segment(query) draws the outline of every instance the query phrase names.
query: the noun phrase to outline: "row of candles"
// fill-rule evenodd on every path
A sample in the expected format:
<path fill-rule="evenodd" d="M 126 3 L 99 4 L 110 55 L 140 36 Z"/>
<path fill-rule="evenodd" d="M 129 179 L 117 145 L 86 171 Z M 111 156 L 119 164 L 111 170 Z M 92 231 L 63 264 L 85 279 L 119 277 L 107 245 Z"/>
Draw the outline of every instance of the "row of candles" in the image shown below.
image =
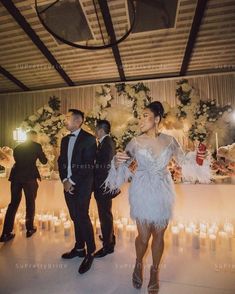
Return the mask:
<path fill-rule="evenodd" d="M 226 222 L 220 226 L 216 223 L 197 223 L 191 222 L 186 225 L 183 223 L 179 222 L 171 224 L 172 241 L 173 245 L 177 247 L 186 239 L 186 242 L 191 244 L 194 249 L 199 249 L 209 243 L 209 247 L 211 251 L 216 251 L 218 246 L 222 249 L 231 251 L 233 247 L 235 248 L 234 225 L 230 222 Z"/>
<path fill-rule="evenodd" d="M 204 247 L 208 244 L 211 251 L 216 251 L 219 246 L 225 250 L 230 250 L 235 249 L 235 243 L 234 226 L 231 222 L 227 221 L 221 225 L 218 225 L 215 221 L 214 223 L 198 222 L 192 222 L 186 223 L 173 221 L 170 225 L 167 231 L 167 235 L 171 234 L 171 237 L 173 246 L 178 247 L 183 245 L 183 243 L 189 244 L 192 248 L 197 249 Z M 46 231 L 51 231 L 56 233 L 64 231 L 64 236 L 70 236 L 73 228 L 72 221 L 70 220 L 68 214 L 62 210 L 56 215 L 48 213 L 35 214 L 35 222 L 39 229 Z M 115 235 L 121 238 L 134 241 L 137 232 L 136 225 L 129 218 L 123 217 L 114 218 L 114 227 Z M 18 212 L 16 215 L 15 224 L 21 231 L 25 230 L 25 218 L 23 212 Z M 91 220 L 94 230 L 97 235 L 101 235 L 101 225 L 99 220 L 95 213 L 92 213 Z M 6 209 L 0 209 L 0 225 L 3 223 L 6 210 Z"/>

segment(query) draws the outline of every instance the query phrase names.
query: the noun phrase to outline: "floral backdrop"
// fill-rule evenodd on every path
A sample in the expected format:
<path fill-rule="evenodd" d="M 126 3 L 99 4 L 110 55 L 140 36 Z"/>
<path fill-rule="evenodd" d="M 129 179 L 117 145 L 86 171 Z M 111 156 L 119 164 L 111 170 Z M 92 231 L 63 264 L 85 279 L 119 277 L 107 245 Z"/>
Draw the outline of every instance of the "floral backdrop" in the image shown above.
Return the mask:
<path fill-rule="evenodd" d="M 177 84 L 176 89 L 177 105 L 171 107 L 166 101 L 162 101 L 165 112 L 161 125 L 161 128 L 166 131 L 179 130 L 183 130 L 188 140 L 186 145 L 191 145 L 191 150 L 194 146 L 194 143 L 203 142 L 211 151 L 215 150 L 215 132 L 219 139 L 220 145 L 223 145 L 227 137 L 228 138 L 232 120 L 232 108 L 230 104 L 224 105 L 218 105 L 215 100 L 205 100 L 199 97 L 196 89 L 189 84 L 188 80 L 182 79 Z M 98 119 L 106 119 L 110 121 L 112 126 L 112 136 L 116 142 L 117 148 L 123 150 L 132 137 L 139 134 L 138 125 L 138 121 L 142 111 L 145 106 L 155 99 L 150 96 L 150 90 L 141 82 L 134 84 L 119 83 L 115 85 L 104 84 L 96 87 L 96 102 L 95 106 L 86 116 L 84 127 L 86 130 L 93 133 Z M 24 130 L 33 129 L 39 133 L 39 140 L 43 147 L 48 159 L 48 164 L 45 166 L 38 165 L 44 177 L 49 177 L 52 171 L 57 169 L 56 162 L 59 148 L 60 140 L 67 132 L 64 126 L 64 114 L 60 114 L 60 100 L 54 96 L 49 98 L 48 104 L 40 108 L 33 114 L 25 119 L 20 126 Z M 212 163 L 212 167 L 217 172 L 221 174 L 221 170 L 226 169 L 226 164 L 217 161 L 217 164 Z M 173 176 L 180 177 L 180 171 L 172 162 L 170 168 Z M 120 96 L 124 97 L 125 103 L 121 104 L 116 103 L 114 97 L 114 90 Z M 189 146 L 183 146 L 186 150 Z"/>

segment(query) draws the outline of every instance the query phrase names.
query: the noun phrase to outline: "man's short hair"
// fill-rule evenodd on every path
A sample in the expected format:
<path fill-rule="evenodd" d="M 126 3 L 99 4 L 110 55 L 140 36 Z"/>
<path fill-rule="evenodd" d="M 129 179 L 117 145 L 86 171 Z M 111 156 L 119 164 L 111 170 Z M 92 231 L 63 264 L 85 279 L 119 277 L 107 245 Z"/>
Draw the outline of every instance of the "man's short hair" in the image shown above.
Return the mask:
<path fill-rule="evenodd" d="M 83 122 L 84 120 L 84 113 L 81 111 L 77 109 L 70 109 L 67 111 L 73 113 L 71 114 L 78 117 L 79 115 L 82 119 Z"/>
<path fill-rule="evenodd" d="M 29 130 L 26 134 L 27 136 L 32 135 L 37 135 L 37 132 L 34 130 Z"/>
<path fill-rule="evenodd" d="M 109 121 L 107 120 L 98 120 L 96 126 L 97 129 L 103 129 L 106 134 L 109 134 L 111 130 L 111 125 Z"/>

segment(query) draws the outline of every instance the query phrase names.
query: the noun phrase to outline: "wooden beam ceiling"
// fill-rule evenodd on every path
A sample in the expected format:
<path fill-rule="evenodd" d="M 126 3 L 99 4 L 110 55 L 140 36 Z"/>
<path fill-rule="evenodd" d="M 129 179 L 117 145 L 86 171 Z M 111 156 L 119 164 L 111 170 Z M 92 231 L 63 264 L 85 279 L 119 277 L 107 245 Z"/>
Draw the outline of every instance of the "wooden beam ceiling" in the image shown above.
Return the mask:
<path fill-rule="evenodd" d="M 116 41 L 116 35 L 114 29 L 112 20 L 109 9 L 108 5 L 107 0 L 98 0 L 102 14 L 107 32 L 110 37 L 110 41 L 111 43 L 115 43 Z M 122 62 L 119 50 L 118 45 L 113 45 L 112 48 L 113 53 L 117 67 L 121 81 L 125 81 L 126 80 L 125 75 L 123 68 Z"/>
<path fill-rule="evenodd" d="M 0 0 L 3 5 L 15 20 L 28 36 L 37 47 L 42 53 L 50 63 L 56 71 L 57 71 L 67 84 L 69 86 L 74 86 L 74 83 L 63 69 L 59 63 L 53 55 L 41 40 L 34 30 L 31 27 L 24 17 L 20 12 L 18 9 L 11 0 Z"/>
<path fill-rule="evenodd" d="M 180 72 L 180 76 L 184 76 L 187 72 L 190 61 L 194 46 L 200 27 L 202 19 L 204 15 L 205 10 L 208 0 L 198 0 L 198 1 L 194 17 L 190 33 L 185 51 L 185 52 Z"/>
<path fill-rule="evenodd" d="M 4 68 L 1 65 L 0 67 L 0 73 L 15 84 L 23 90 L 25 91 L 29 91 L 30 89 L 20 81 Z"/>

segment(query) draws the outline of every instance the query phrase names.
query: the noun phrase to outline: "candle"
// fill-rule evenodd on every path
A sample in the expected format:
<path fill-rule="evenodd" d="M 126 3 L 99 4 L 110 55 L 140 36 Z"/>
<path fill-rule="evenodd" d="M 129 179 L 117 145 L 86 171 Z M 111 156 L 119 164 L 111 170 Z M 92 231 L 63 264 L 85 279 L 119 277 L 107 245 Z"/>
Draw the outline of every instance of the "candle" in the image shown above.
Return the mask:
<path fill-rule="evenodd" d="M 206 236 L 207 236 L 205 232 L 200 232 L 199 236 L 200 238 L 200 246 L 205 246 L 206 244 Z"/>
<path fill-rule="evenodd" d="M 67 219 L 67 213 L 62 210 L 61 210 L 59 215 L 60 219 L 65 219 L 63 218 Z"/>
<path fill-rule="evenodd" d="M 191 227 L 186 227 L 185 231 L 186 233 L 186 242 L 191 242 L 192 232 L 193 234 L 193 228 Z"/>
<path fill-rule="evenodd" d="M 192 237 L 192 247 L 195 249 L 199 249 L 200 247 L 200 245 L 199 234 L 197 230 L 195 230 Z"/>
<path fill-rule="evenodd" d="M 48 228 L 48 216 L 47 215 L 43 215 L 41 219 L 41 227 L 43 230 L 47 230 Z"/>
<path fill-rule="evenodd" d="M 2 223 L 3 225 L 4 215 L 1 211 L 0 216 L 0 225 L 2 225 Z"/>
<path fill-rule="evenodd" d="M 225 232 L 224 231 L 220 231 L 218 234 L 219 236 L 219 240 L 220 244 L 223 249 L 228 249 L 229 245 L 228 247 L 229 244 L 228 243 L 228 234 Z"/>
<path fill-rule="evenodd" d="M 121 222 L 117 224 L 117 233 L 120 238 L 124 237 L 123 236 L 123 231 L 124 227 L 122 223 Z"/>
<path fill-rule="evenodd" d="M 172 242 L 174 246 L 179 246 L 179 230 L 178 226 L 172 226 L 171 230 L 172 234 Z"/>
<path fill-rule="evenodd" d="M 128 223 L 128 218 L 124 218 L 124 216 L 121 220 L 123 225 L 126 226 Z"/>
<path fill-rule="evenodd" d="M 212 234 L 209 235 L 210 245 L 210 250 L 212 251 L 216 251 L 216 235 Z"/>
<path fill-rule="evenodd" d="M 25 230 L 26 226 L 25 228 L 25 219 L 20 219 L 19 222 L 19 226 L 21 231 Z"/>
<path fill-rule="evenodd" d="M 200 232 L 206 233 L 207 229 L 207 225 L 204 223 L 200 223 Z"/>
<path fill-rule="evenodd" d="M 61 224 L 61 220 L 55 220 L 54 225 L 54 232 L 56 232 L 56 233 L 60 231 Z"/>
<path fill-rule="evenodd" d="M 225 223 L 224 226 L 224 230 L 229 236 L 233 236 L 234 232 L 234 228 L 232 224 L 230 223 Z"/>
<path fill-rule="evenodd" d="M 64 236 L 70 236 L 71 230 L 71 223 L 69 220 L 65 222 L 64 225 Z"/>

